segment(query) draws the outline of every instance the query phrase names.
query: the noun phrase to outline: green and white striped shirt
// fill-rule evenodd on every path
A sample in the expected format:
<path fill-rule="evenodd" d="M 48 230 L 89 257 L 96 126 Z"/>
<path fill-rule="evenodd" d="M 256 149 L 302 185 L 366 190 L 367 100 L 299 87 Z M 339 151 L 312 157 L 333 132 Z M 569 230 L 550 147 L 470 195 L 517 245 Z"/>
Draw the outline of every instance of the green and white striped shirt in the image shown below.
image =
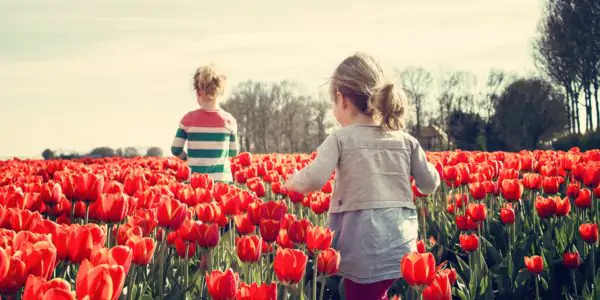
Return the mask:
<path fill-rule="evenodd" d="M 221 109 L 213 110 L 199 109 L 188 113 L 182 118 L 172 145 L 171 151 L 173 155 L 178 156 L 183 152 L 187 140 L 187 161 L 192 173 L 203 173 L 211 175 L 214 181 L 233 182 L 229 158 L 236 156 L 238 152 L 237 127 L 237 123 L 234 117 L 230 114 Z"/>

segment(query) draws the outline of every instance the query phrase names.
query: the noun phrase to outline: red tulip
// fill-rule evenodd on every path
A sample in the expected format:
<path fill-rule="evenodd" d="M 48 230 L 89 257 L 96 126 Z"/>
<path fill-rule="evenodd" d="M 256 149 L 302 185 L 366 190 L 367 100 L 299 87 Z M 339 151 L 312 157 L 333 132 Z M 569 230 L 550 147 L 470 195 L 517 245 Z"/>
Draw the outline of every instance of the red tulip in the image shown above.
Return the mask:
<path fill-rule="evenodd" d="M 306 241 L 306 237 L 307 231 L 311 226 L 311 222 L 307 219 L 300 219 L 302 220 L 292 222 L 289 227 L 288 230 L 288 234 L 290 238 L 290 240 L 296 244 L 304 244 Z"/>
<path fill-rule="evenodd" d="M 527 174 L 523 174 L 523 186 L 526 188 L 533 190 L 538 190 L 542 187 L 543 176 L 539 174 L 535 173 L 525 173 Z"/>
<path fill-rule="evenodd" d="M 530 257 L 526 256 L 525 257 L 524 259 L 525 265 L 528 271 L 532 273 L 537 274 L 541 273 L 543 271 L 544 265 L 543 258 L 540 256 L 535 255 Z"/>
<path fill-rule="evenodd" d="M 578 268 L 581 262 L 581 257 L 580 259 L 579 253 L 575 252 L 571 253 L 567 252 L 563 254 L 563 265 L 568 268 L 570 269 L 574 269 Z"/>
<path fill-rule="evenodd" d="M 119 265 L 123 267 L 125 274 L 127 274 L 130 268 L 133 257 L 132 249 L 130 247 L 121 245 L 122 246 L 116 246 L 111 249 L 98 247 L 93 250 L 90 260 L 89 260 L 92 265 L 95 266 L 103 264 L 114 265 Z"/>
<path fill-rule="evenodd" d="M 333 237 L 333 233 L 330 229 L 317 226 L 311 226 L 307 231 L 306 239 L 306 243 L 308 250 L 314 253 L 316 249 L 317 250 L 324 250 L 331 247 Z"/>
<path fill-rule="evenodd" d="M 132 236 L 127 240 L 126 245 L 132 249 L 133 255 L 132 261 L 137 265 L 148 265 L 152 260 L 156 247 L 156 243 L 154 239 L 147 237 L 142 238 L 137 236 Z"/>
<path fill-rule="evenodd" d="M 572 199 L 574 199 L 578 197 L 580 189 L 580 186 L 579 182 L 571 182 L 567 187 L 567 196 Z"/>
<path fill-rule="evenodd" d="M 557 206 L 555 201 L 551 198 L 546 198 L 539 196 L 537 196 L 535 202 L 535 208 L 540 218 L 547 218 L 552 216 L 556 213 L 557 209 Z"/>
<path fill-rule="evenodd" d="M 303 275 L 306 269 L 307 257 L 302 251 L 295 249 L 278 249 L 274 261 L 273 267 L 278 280 L 285 285 L 294 285 L 301 281 Z"/>
<path fill-rule="evenodd" d="M 317 259 L 317 271 L 322 274 L 329 275 L 336 275 L 339 270 L 339 266 L 341 257 L 339 252 L 331 248 L 329 248 L 319 253 Z"/>
<path fill-rule="evenodd" d="M 246 235 L 248 236 L 243 236 L 239 238 L 236 242 L 236 252 L 238 256 L 242 262 L 258 262 L 261 256 L 261 245 L 262 239 L 257 235 Z"/>
<path fill-rule="evenodd" d="M 77 299 L 102 300 L 115 300 L 119 298 L 124 285 L 126 274 L 123 267 L 119 265 L 112 265 L 104 264 L 93 266 L 88 260 L 84 260 L 81 264 L 77 274 L 76 283 L 76 291 Z"/>
<path fill-rule="evenodd" d="M 158 206 L 157 215 L 158 224 L 162 227 L 167 228 L 174 230 L 178 229 L 182 225 L 184 221 L 187 217 L 187 206 L 173 198 L 167 197 L 162 197 L 160 205 Z"/>
<path fill-rule="evenodd" d="M 75 300 L 75 296 L 71 289 L 70 283 L 61 278 L 57 278 L 47 281 L 42 278 L 31 275 L 27 279 L 22 297 L 23 299 L 32 300 Z"/>
<path fill-rule="evenodd" d="M 198 245 L 203 248 L 207 248 L 211 249 L 217 246 L 220 239 L 220 235 L 219 228 L 217 224 L 211 224 L 201 223 L 198 228 L 199 232 L 199 236 L 197 241 Z"/>
<path fill-rule="evenodd" d="M 476 182 L 474 183 L 470 183 L 469 186 L 469 190 L 472 196 L 475 200 L 481 200 L 485 198 L 487 194 L 485 187 L 481 182 Z"/>
<path fill-rule="evenodd" d="M 276 241 L 279 234 L 281 222 L 277 220 L 269 219 L 262 219 L 260 220 L 259 231 L 261 236 L 264 241 L 268 243 L 271 243 Z"/>
<path fill-rule="evenodd" d="M 550 194 L 552 195 L 558 193 L 559 188 L 561 183 L 562 183 L 562 178 L 560 177 L 545 177 L 543 180 L 543 190 L 545 194 Z"/>
<path fill-rule="evenodd" d="M 504 199 L 510 202 L 515 202 L 520 200 L 523 193 L 523 186 L 519 179 L 503 179 L 501 185 L 501 192 Z"/>
<path fill-rule="evenodd" d="M 557 196 L 554 198 L 557 207 L 556 214 L 558 217 L 567 216 L 569 213 L 571 209 L 571 205 L 570 201 L 568 197 L 566 197 L 563 199 Z"/>
<path fill-rule="evenodd" d="M 587 243 L 592 244 L 596 243 L 598 239 L 598 225 L 596 224 L 585 223 L 580 225 L 579 230 L 580 235 L 583 240 Z"/>
<path fill-rule="evenodd" d="M 479 243 L 479 239 L 477 235 L 475 234 L 460 234 L 459 239 L 460 245 L 463 250 L 464 251 L 469 253 L 477 250 Z"/>
<path fill-rule="evenodd" d="M 478 225 L 472 219 L 469 215 L 459 215 L 455 217 L 455 222 L 459 230 L 464 231 L 476 230 Z"/>
<path fill-rule="evenodd" d="M 243 235 L 251 234 L 251 233 L 255 232 L 256 228 L 254 224 L 252 223 L 247 214 L 240 214 L 242 215 L 238 215 L 234 216 L 234 220 L 236 227 L 237 232 Z"/>
<path fill-rule="evenodd" d="M 238 291 L 236 295 L 236 300 L 277 300 L 277 286 L 275 282 L 270 284 L 264 283 L 259 286 L 256 282 L 249 285 L 243 282 L 242 282 Z"/>
<path fill-rule="evenodd" d="M 503 208 L 502 208 L 500 212 L 500 219 L 503 224 L 513 224 L 515 221 L 515 213 L 512 207 L 513 206 L 507 206 Z"/>
<path fill-rule="evenodd" d="M 402 276 L 407 283 L 412 286 L 425 286 L 431 284 L 433 281 L 436 273 L 435 266 L 435 259 L 432 253 L 425 253 L 421 254 L 416 252 L 411 252 L 403 257 L 401 261 L 401 268 Z"/>
<path fill-rule="evenodd" d="M 193 173 L 190 179 L 190 183 L 191 187 L 195 189 L 200 188 L 208 190 L 212 190 L 214 183 L 212 178 L 209 174 Z"/>
<path fill-rule="evenodd" d="M 2 282 L 6 277 L 9 272 L 10 258 L 10 257 L 7 253 L 3 248 L 0 248 L 0 282 Z"/>
<path fill-rule="evenodd" d="M 469 203 L 468 208 L 467 206 L 467 211 L 469 215 L 474 222 L 479 223 L 485 220 L 487 215 L 486 205 L 483 203 Z"/>
<path fill-rule="evenodd" d="M 450 282 L 448 276 L 440 273 L 435 275 L 433 282 L 426 287 L 423 291 L 422 296 L 423 300 L 439 300 L 452 299 L 452 291 Z"/>
<path fill-rule="evenodd" d="M 426 246 L 423 240 L 418 240 L 416 243 L 416 248 L 418 253 L 425 253 L 426 251 Z"/>
<path fill-rule="evenodd" d="M 590 190 L 586 188 L 579 190 L 578 196 L 575 199 L 574 204 L 579 208 L 590 208 L 592 204 L 592 194 Z"/>
<path fill-rule="evenodd" d="M 212 299 L 219 300 L 235 300 L 236 294 L 239 284 L 239 274 L 235 273 L 231 268 L 224 272 L 218 270 L 214 270 L 209 274 L 206 275 L 206 283 L 208 291 Z"/>

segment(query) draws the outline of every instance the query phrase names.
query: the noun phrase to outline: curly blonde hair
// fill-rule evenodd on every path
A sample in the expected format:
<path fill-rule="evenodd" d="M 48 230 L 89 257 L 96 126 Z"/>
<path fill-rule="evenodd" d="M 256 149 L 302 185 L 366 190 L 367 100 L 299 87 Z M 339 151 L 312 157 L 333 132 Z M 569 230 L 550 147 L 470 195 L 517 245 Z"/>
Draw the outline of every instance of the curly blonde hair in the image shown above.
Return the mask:
<path fill-rule="evenodd" d="M 204 92 L 207 97 L 211 99 L 214 99 L 219 96 L 223 95 L 226 81 L 227 79 L 226 75 L 220 72 L 214 64 L 209 64 L 211 65 L 202 66 L 197 69 L 193 77 L 193 85 L 196 92 Z"/>

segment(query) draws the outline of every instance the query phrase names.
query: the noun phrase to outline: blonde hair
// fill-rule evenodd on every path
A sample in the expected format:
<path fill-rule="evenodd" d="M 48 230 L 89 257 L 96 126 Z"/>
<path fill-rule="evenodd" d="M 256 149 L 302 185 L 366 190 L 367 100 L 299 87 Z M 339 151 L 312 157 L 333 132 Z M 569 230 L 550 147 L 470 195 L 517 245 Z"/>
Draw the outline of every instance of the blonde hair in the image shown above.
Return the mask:
<path fill-rule="evenodd" d="M 348 57 L 339 64 L 334 73 L 331 79 L 331 91 L 334 100 L 336 92 L 340 92 L 345 97 L 350 100 L 355 107 L 362 113 L 372 117 L 380 123 L 381 128 L 385 131 L 395 131 L 404 128 L 404 120 L 406 97 L 403 90 L 397 86 L 394 82 L 386 77 L 382 68 L 378 61 L 371 56 L 360 52 Z"/>
<path fill-rule="evenodd" d="M 214 64 L 209 64 L 211 65 L 202 66 L 197 69 L 193 77 L 193 85 L 196 92 L 203 91 L 207 97 L 214 100 L 217 96 L 221 96 L 223 94 L 226 81 L 227 78 L 225 74 L 219 72 L 217 68 Z"/>

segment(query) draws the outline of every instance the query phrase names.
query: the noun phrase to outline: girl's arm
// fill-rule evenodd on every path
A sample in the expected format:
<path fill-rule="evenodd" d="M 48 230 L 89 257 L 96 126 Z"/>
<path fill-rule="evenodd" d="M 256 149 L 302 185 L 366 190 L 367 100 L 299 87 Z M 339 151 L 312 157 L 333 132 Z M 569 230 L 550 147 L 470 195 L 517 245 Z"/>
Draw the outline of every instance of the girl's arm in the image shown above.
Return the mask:
<path fill-rule="evenodd" d="M 317 148 L 317 155 L 315 159 L 286 182 L 285 189 L 299 192 L 304 194 L 313 191 L 321 189 L 324 184 L 329 180 L 339 161 L 340 155 L 340 151 L 336 135 L 333 134 L 328 136 L 322 144 Z"/>
<path fill-rule="evenodd" d="M 187 155 L 184 150 L 184 146 L 186 142 L 187 138 L 187 133 L 183 124 L 180 121 L 179 127 L 174 138 L 171 149 L 171 153 L 175 156 L 181 159 L 185 160 L 187 157 Z"/>
<path fill-rule="evenodd" d="M 239 151 L 239 147 L 238 132 L 237 123 L 234 118 L 232 122 L 232 132 L 230 137 L 229 150 L 229 157 L 234 157 L 238 155 Z"/>
<path fill-rule="evenodd" d="M 440 184 L 440 178 L 438 173 L 435 167 L 427 161 L 425 152 L 422 148 L 418 142 L 417 142 L 415 147 L 412 149 L 411 160 L 411 174 L 415 180 L 415 184 L 419 190 L 424 194 L 430 194 L 435 191 Z"/>

